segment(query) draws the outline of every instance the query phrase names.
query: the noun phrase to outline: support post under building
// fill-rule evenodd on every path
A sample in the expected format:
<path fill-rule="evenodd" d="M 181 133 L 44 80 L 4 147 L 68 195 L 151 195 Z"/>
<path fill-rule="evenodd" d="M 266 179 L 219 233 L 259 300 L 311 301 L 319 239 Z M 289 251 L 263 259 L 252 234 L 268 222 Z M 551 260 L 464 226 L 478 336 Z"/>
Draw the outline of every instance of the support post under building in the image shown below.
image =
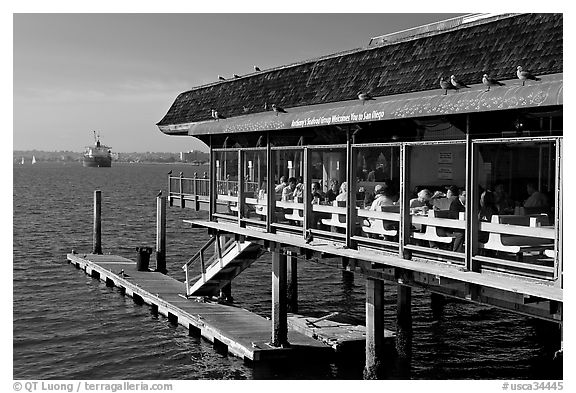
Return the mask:
<path fill-rule="evenodd" d="M 383 371 L 384 337 L 384 282 L 376 279 L 366 278 L 366 359 L 364 373 L 364 379 L 378 379 L 382 377 Z"/>
<path fill-rule="evenodd" d="M 288 330 L 287 317 L 287 257 L 281 253 L 278 248 L 274 248 L 272 255 L 272 331 L 271 344 L 276 347 L 284 346 L 288 344 L 287 335 Z"/>
<path fill-rule="evenodd" d="M 292 313 L 298 313 L 298 279 L 297 258 L 289 251 L 287 258 L 287 281 L 288 279 L 287 288 L 287 310 Z"/>
<path fill-rule="evenodd" d="M 396 342 L 396 349 L 398 357 L 403 361 L 409 363 L 412 355 L 412 339 L 413 335 L 411 307 L 411 288 L 407 286 L 399 284 L 397 287 L 397 319 Z"/>

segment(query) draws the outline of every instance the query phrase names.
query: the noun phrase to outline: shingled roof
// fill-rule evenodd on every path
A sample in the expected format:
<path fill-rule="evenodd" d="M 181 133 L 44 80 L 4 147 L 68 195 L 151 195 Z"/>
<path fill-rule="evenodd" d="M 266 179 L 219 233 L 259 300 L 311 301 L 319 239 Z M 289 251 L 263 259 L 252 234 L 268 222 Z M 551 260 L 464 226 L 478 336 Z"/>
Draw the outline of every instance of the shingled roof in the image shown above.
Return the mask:
<path fill-rule="evenodd" d="M 453 73 L 466 84 L 478 84 L 485 72 L 497 79 L 516 78 L 516 67 L 520 65 L 537 75 L 561 73 L 563 65 L 563 14 L 524 14 L 453 29 L 442 33 L 424 36 L 374 48 L 364 48 L 257 73 L 237 79 L 201 86 L 180 94 L 158 126 L 185 124 L 211 120 L 211 109 L 216 108 L 219 113 L 229 117 L 246 115 L 242 107 L 251 108 L 249 113 L 264 112 L 264 103 L 273 104 L 286 108 L 349 100 L 355 99 L 358 91 L 369 91 L 374 97 L 437 89 L 440 76 L 450 77 Z"/>

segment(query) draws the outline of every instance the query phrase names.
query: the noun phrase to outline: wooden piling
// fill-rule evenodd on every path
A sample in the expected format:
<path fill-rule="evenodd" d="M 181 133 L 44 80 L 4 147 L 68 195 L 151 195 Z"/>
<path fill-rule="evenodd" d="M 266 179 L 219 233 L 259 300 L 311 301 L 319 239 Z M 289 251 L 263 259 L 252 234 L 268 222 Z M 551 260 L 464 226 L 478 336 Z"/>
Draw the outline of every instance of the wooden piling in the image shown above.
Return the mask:
<path fill-rule="evenodd" d="M 287 308 L 288 312 L 294 313 L 298 313 L 298 279 L 297 262 L 297 258 L 289 250 L 287 258 L 287 277 L 288 281 L 287 286 Z"/>
<path fill-rule="evenodd" d="M 288 330 L 287 319 L 287 267 L 287 257 L 281 253 L 276 247 L 272 253 L 272 335 L 271 342 L 272 346 L 278 347 L 287 345 L 287 334 Z"/>
<path fill-rule="evenodd" d="M 94 216 L 93 229 L 93 254 L 102 254 L 101 233 L 101 190 L 94 190 L 94 211 L 93 218 Z"/>
<path fill-rule="evenodd" d="M 404 360 L 410 360 L 412 353 L 412 337 L 413 333 L 412 326 L 411 303 L 411 288 L 405 285 L 397 284 L 397 319 L 396 342 L 396 349 L 398 357 Z"/>
<path fill-rule="evenodd" d="M 382 361 L 384 341 L 384 282 L 376 279 L 366 278 L 366 358 L 364 372 L 364 379 L 377 379 L 381 378 L 383 371 Z"/>
<path fill-rule="evenodd" d="M 156 198 L 157 204 L 157 217 L 156 230 L 157 234 L 156 239 L 156 271 L 165 274 L 167 273 L 166 264 L 166 196 L 159 196 Z"/>

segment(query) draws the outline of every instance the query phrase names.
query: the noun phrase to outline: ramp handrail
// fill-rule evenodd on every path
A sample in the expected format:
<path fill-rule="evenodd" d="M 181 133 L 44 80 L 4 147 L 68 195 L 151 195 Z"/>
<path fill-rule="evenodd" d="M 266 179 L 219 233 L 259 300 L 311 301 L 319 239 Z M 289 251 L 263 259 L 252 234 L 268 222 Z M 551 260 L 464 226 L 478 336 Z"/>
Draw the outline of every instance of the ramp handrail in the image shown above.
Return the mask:
<path fill-rule="evenodd" d="M 205 280 L 206 268 L 206 261 L 204 257 L 205 252 L 212 244 L 216 242 L 217 254 L 213 256 L 211 260 L 216 259 L 221 260 L 223 256 L 229 252 L 231 248 L 235 246 L 236 241 L 233 239 L 231 239 L 225 243 L 221 248 L 220 243 L 220 235 L 211 236 L 209 240 L 181 267 L 185 271 L 186 277 L 185 281 L 186 285 L 186 294 L 188 295 L 190 291 L 189 268 L 192 264 L 193 265 L 199 258 L 201 266 L 201 277 Z"/>

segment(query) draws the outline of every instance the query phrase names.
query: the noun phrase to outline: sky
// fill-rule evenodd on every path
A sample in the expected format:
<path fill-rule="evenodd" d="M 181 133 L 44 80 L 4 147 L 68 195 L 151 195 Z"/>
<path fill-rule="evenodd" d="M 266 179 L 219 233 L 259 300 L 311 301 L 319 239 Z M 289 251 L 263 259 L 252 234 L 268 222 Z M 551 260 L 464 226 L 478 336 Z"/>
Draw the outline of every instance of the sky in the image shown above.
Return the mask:
<path fill-rule="evenodd" d="M 366 46 L 372 37 L 452 17 L 459 14 L 391 14 L 381 13 L 359 14 L 285 14 L 109 13 L 14 13 L 13 21 L 13 150 L 59 150 L 82 151 L 85 146 L 93 143 L 93 129 L 100 134 L 103 143 L 112 147 L 114 152 L 126 152 L 207 150 L 206 146 L 192 137 L 167 136 L 161 133 L 155 124 L 162 119 L 178 94 L 200 85 L 216 81 L 219 74 L 230 78 L 233 73 L 242 74 L 253 72 L 253 66 L 258 65 L 262 70 L 341 51 Z"/>

